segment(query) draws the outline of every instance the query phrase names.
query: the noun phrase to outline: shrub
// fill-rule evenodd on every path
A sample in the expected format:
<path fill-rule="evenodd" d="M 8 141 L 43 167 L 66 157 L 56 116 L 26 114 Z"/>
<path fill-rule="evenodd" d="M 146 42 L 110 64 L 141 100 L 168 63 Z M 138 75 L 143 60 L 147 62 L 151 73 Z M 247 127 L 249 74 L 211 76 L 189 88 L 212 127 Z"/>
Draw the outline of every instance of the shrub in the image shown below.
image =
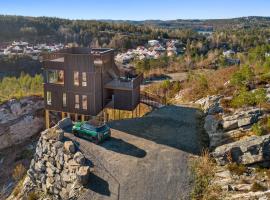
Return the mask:
<path fill-rule="evenodd" d="M 247 169 L 246 168 L 244 165 L 235 163 L 229 163 L 227 166 L 227 168 L 231 173 L 239 176 L 246 172 Z"/>
<path fill-rule="evenodd" d="M 234 73 L 231 79 L 231 84 L 238 87 L 242 87 L 247 85 L 247 84 L 253 80 L 254 76 L 254 71 L 253 73 L 252 68 L 246 65 L 242 67 L 238 70 L 238 71 Z"/>
<path fill-rule="evenodd" d="M 0 103 L 5 101 L 11 98 L 20 98 L 25 96 L 34 95 L 38 95 L 42 96 L 43 94 L 43 79 L 41 75 L 37 75 L 33 77 L 29 76 L 30 75 L 20 74 L 22 75 L 18 78 L 12 77 L 6 77 L 1 81 L 0 82 Z"/>
<path fill-rule="evenodd" d="M 253 91 L 247 91 L 246 88 L 243 87 L 233 98 L 231 102 L 231 106 L 234 107 L 239 108 L 237 107 L 249 106 L 260 105 L 261 108 L 261 104 L 266 102 L 267 98 L 266 97 L 266 93 L 265 89 L 261 88 L 258 89 L 252 92 Z"/>
<path fill-rule="evenodd" d="M 255 135 L 260 136 L 264 135 L 264 131 L 260 124 L 258 123 L 254 124 L 252 127 L 252 131 Z"/>
<path fill-rule="evenodd" d="M 267 190 L 267 188 L 259 183 L 255 182 L 255 184 L 254 182 L 251 188 L 251 190 L 252 192 L 265 191 Z"/>
<path fill-rule="evenodd" d="M 203 151 L 201 157 L 197 158 L 191 162 L 191 171 L 193 175 L 194 181 L 194 186 L 191 194 L 191 198 L 195 200 L 200 199 L 216 199 L 221 198 L 220 195 L 220 188 L 215 186 L 211 186 L 211 182 L 214 177 L 215 171 L 215 164 L 210 157 L 208 151 Z"/>
<path fill-rule="evenodd" d="M 252 92 L 247 91 L 245 88 L 242 88 L 238 93 L 238 94 L 234 96 L 231 102 L 231 106 L 236 108 L 240 107 L 247 106 L 255 105 L 256 101 Z"/>
<path fill-rule="evenodd" d="M 25 175 L 26 171 L 26 169 L 23 164 L 19 163 L 21 164 L 16 165 L 13 171 L 13 172 L 12 176 L 14 180 L 18 181 Z"/>

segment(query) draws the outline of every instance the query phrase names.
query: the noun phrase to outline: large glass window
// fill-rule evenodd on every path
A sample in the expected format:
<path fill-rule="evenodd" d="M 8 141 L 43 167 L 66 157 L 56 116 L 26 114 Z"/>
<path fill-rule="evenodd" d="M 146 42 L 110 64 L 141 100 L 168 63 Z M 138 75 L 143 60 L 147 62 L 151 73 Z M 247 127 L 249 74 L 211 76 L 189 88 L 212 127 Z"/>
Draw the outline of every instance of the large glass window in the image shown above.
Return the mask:
<path fill-rule="evenodd" d="M 63 107 L 66 107 L 67 105 L 67 97 L 66 93 L 63 93 Z"/>
<path fill-rule="evenodd" d="M 85 87 L 87 86 L 87 79 L 86 72 L 82 72 L 82 86 Z"/>
<path fill-rule="evenodd" d="M 82 95 L 82 108 L 85 110 L 87 110 L 87 95 Z"/>
<path fill-rule="evenodd" d="M 51 92 L 49 91 L 47 91 L 47 96 L 46 94 L 47 98 L 47 105 L 52 105 L 52 101 Z"/>
<path fill-rule="evenodd" d="M 75 109 L 79 109 L 80 108 L 79 101 L 79 95 L 75 95 Z"/>
<path fill-rule="evenodd" d="M 78 71 L 74 71 L 74 84 L 75 86 L 79 86 L 79 72 Z"/>
<path fill-rule="evenodd" d="M 60 84 L 64 84 L 64 70 L 48 70 L 47 73 L 47 82 L 49 83 Z"/>

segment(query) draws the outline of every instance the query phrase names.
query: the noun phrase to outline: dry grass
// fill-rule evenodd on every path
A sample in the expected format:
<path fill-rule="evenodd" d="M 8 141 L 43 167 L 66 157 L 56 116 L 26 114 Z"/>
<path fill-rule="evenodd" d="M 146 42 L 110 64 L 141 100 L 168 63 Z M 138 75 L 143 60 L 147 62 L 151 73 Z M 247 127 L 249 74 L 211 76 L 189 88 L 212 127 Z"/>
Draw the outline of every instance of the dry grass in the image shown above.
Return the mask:
<path fill-rule="evenodd" d="M 183 87 L 181 88 L 185 89 L 189 88 L 192 92 L 187 92 L 183 94 L 184 99 L 188 101 L 195 100 L 196 100 L 203 97 L 207 95 L 211 95 L 215 94 L 222 93 L 226 90 L 226 86 L 224 86 L 225 83 L 230 80 L 231 76 L 234 74 L 237 69 L 236 67 L 229 67 L 227 68 L 221 69 L 214 71 L 207 71 L 197 74 L 199 73 L 191 74 L 188 79 L 188 80 L 183 83 Z"/>
<path fill-rule="evenodd" d="M 36 192 L 32 191 L 34 192 L 30 192 L 28 195 L 27 200 L 38 200 L 39 198 L 39 196 Z"/>
<path fill-rule="evenodd" d="M 26 169 L 23 164 L 19 163 L 21 164 L 16 165 L 13 171 L 12 176 L 14 180 L 18 181 L 22 179 L 22 178 L 26 173 Z"/>
<path fill-rule="evenodd" d="M 25 176 L 20 180 L 19 181 L 16 185 L 11 194 L 11 196 L 18 197 L 18 195 L 19 195 L 21 191 L 23 186 L 23 182 L 24 182 L 26 176 Z"/>
<path fill-rule="evenodd" d="M 227 166 L 228 169 L 231 173 L 239 176 L 245 173 L 247 169 L 246 166 L 245 166 L 241 164 L 233 163 L 229 163 Z"/>
<path fill-rule="evenodd" d="M 251 188 L 251 190 L 252 192 L 265 191 L 267 190 L 267 188 L 261 184 L 257 182 L 254 182 Z"/>
<path fill-rule="evenodd" d="M 108 109 L 107 110 L 108 116 L 108 120 L 119 120 L 133 118 L 139 117 L 143 116 L 151 111 L 151 108 L 148 106 L 144 104 L 140 103 L 137 107 L 133 112 L 131 111 Z"/>
<path fill-rule="evenodd" d="M 221 189 L 220 187 L 215 185 L 211 185 L 211 181 L 213 180 L 215 173 L 215 169 L 216 165 L 215 163 L 209 155 L 209 152 L 206 150 L 204 150 L 201 156 L 191 161 L 191 170 L 194 180 L 194 185 L 193 190 L 191 194 L 191 199 L 196 200 L 217 200 L 221 198 L 220 191 L 221 193 Z"/>

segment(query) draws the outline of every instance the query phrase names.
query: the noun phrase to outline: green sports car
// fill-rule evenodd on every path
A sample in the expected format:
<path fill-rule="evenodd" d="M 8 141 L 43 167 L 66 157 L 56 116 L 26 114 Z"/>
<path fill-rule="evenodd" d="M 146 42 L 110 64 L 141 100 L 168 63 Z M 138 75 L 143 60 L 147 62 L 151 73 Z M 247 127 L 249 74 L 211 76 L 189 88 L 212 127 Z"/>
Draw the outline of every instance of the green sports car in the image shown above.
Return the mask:
<path fill-rule="evenodd" d="M 93 142 L 97 144 L 103 141 L 111 136 L 111 132 L 109 127 L 105 124 L 96 124 L 88 122 L 76 122 L 72 128 L 72 132 L 75 136 L 79 137 L 84 138 Z"/>

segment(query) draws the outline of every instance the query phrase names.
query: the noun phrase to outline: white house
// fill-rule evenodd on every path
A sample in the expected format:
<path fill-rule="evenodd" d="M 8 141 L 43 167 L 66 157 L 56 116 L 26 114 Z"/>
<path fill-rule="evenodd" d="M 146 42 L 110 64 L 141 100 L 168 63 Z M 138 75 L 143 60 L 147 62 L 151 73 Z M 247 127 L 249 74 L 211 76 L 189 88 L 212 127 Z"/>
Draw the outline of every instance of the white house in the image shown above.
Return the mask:
<path fill-rule="evenodd" d="M 159 44 L 159 41 L 157 40 L 149 40 L 148 43 L 149 46 L 155 46 Z"/>
<path fill-rule="evenodd" d="M 232 50 L 226 50 L 228 51 L 224 51 L 223 54 L 224 57 L 230 57 L 234 55 L 236 53 Z"/>

